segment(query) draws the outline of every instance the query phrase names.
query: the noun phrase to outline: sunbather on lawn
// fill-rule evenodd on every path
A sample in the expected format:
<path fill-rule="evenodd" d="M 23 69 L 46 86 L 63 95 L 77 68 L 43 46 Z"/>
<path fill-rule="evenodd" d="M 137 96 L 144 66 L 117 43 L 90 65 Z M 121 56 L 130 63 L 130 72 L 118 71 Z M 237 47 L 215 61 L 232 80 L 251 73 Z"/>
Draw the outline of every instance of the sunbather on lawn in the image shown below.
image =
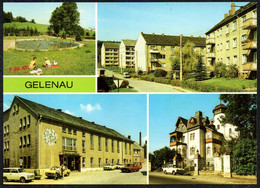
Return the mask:
<path fill-rule="evenodd" d="M 36 63 L 37 57 L 34 57 L 32 61 L 31 61 L 29 65 L 29 69 L 34 69 L 36 67 Z"/>
<path fill-rule="evenodd" d="M 43 58 L 45 59 L 45 61 L 43 65 L 43 66 L 47 68 L 51 67 L 51 63 L 47 57 Z"/>

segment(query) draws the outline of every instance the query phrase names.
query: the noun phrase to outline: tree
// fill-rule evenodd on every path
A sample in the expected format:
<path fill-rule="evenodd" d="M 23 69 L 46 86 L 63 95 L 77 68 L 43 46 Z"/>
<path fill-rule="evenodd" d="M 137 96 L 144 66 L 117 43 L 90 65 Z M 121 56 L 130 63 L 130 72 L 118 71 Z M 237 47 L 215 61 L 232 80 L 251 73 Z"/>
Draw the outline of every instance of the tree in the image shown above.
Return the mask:
<path fill-rule="evenodd" d="M 33 20 L 32 18 L 31 23 L 36 23 L 34 19 Z"/>
<path fill-rule="evenodd" d="M 237 174 L 246 175 L 250 174 L 251 175 L 256 175 L 257 167 L 256 163 L 257 159 L 257 151 L 256 128 L 256 120 L 257 108 L 256 104 L 257 96 L 252 94 L 248 95 L 239 94 L 233 95 L 235 94 L 221 94 L 220 99 L 225 102 L 228 102 L 226 111 L 225 112 L 225 117 L 222 122 L 223 124 L 230 123 L 237 126 L 237 130 L 240 134 L 239 138 L 233 138 L 229 141 L 226 141 L 225 145 L 224 150 L 229 149 L 231 152 L 231 159 L 233 163 L 232 168 Z"/>
<path fill-rule="evenodd" d="M 27 22 L 26 18 L 22 17 L 23 16 L 19 16 L 15 18 L 15 21 L 18 22 Z"/>
<path fill-rule="evenodd" d="M 76 27 L 75 25 L 74 32 L 75 35 L 84 36 L 85 31 L 84 30 L 80 25 L 77 25 Z"/>
<path fill-rule="evenodd" d="M 203 63 L 202 57 L 200 56 L 198 61 L 195 66 L 195 79 L 196 81 L 200 81 L 204 80 L 204 79 L 206 75 L 205 71 L 205 67 Z"/>
<path fill-rule="evenodd" d="M 5 23 L 9 23 L 13 21 L 14 19 L 12 13 L 13 12 L 7 12 L 6 14 L 3 10 L 3 22 Z"/>
<path fill-rule="evenodd" d="M 63 17 L 62 11 L 61 7 L 57 7 L 52 13 L 52 15 L 49 21 L 50 23 L 50 29 L 54 31 L 54 32 L 57 36 L 59 33 L 63 28 L 63 23 L 62 25 Z"/>
<path fill-rule="evenodd" d="M 152 171 L 157 170 L 161 170 L 164 163 L 165 161 L 165 164 L 170 162 L 172 161 L 174 156 L 175 156 L 175 150 L 171 150 L 170 148 L 165 146 L 165 147 L 160 149 L 153 152 L 154 153 L 149 155 L 153 156 L 151 158 L 151 165 Z"/>

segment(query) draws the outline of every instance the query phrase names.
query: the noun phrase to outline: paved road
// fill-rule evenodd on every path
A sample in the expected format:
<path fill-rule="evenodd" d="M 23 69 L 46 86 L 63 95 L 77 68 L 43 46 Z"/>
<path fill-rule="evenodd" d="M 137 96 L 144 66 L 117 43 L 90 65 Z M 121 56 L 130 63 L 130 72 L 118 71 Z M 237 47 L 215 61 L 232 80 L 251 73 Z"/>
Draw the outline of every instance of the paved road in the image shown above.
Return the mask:
<path fill-rule="evenodd" d="M 152 82 L 140 80 L 134 79 L 127 79 L 129 82 L 129 85 L 139 92 L 185 92 L 187 91 L 181 88 L 182 87 L 177 87 L 169 85 Z M 114 75 L 116 77 L 121 79 L 126 79 L 126 78 L 123 77 L 123 75 L 113 72 L 109 70 L 106 70 L 105 73 L 106 76 L 110 76 Z"/>
<path fill-rule="evenodd" d="M 149 175 L 149 184 L 255 184 L 257 183 L 256 179 L 236 178 L 225 178 L 219 175 L 207 175 L 193 176 L 173 175 L 169 174 L 165 174 L 162 172 L 150 172 Z"/>

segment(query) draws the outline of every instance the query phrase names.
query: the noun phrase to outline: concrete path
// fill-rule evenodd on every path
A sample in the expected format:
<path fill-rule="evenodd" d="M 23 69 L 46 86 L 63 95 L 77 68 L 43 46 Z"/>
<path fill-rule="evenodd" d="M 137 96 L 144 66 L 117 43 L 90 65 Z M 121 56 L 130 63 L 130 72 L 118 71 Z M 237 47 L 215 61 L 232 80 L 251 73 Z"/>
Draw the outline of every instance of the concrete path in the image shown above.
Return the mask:
<path fill-rule="evenodd" d="M 129 81 L 129 85 L 139 92 L 191 92 L 182 88 L 170 85 L 153 82 L 146 81 L 134 79 L 132 78 L 124 78 L 123 75 L 113 72 L 109 70 L 106 70 L 105 73 L 106 76 L 111 76 L 113 75 L 118 78 L 127 80 Z"/>

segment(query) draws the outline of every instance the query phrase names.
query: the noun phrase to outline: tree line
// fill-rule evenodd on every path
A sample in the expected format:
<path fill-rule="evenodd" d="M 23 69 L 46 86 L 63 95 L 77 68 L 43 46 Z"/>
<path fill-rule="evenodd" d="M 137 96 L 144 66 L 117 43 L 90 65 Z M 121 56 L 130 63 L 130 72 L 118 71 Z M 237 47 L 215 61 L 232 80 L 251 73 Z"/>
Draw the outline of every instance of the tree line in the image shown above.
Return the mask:
<path fill-rule="evenodd" d="M 3 10 L 3 21 L 4 23 L 19 22 L 28 22 L 35 23 L 35 20 L 33 19 L 30 20 L 32 21 L 28 21 L 25 17 L 20 16 L 14 17 L 13 16 L 12 12 L 4 12 Z"/>
<path fill-rule="evenodd" d="M 27 28 L 18 28 L 14 25 L 9 27 L 4 27 L 3 30 L 3 35 L 6 36 L 39 36 L 40 33 L 39 32 L 36 28 L 32 29 L 34 28 L 28 26 Z"/>

